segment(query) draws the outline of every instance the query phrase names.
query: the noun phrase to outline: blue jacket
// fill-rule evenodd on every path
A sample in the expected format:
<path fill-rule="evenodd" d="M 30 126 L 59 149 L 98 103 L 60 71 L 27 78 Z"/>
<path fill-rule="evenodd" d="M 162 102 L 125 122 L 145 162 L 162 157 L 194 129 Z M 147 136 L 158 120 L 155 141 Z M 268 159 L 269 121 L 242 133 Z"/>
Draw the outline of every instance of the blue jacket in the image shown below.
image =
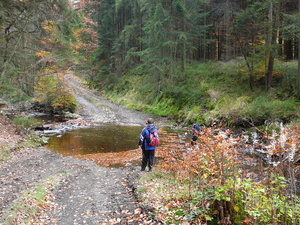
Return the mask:
<path fill-rule="evenodd" d="M 149 137 L 150 130 L 151 131 L 153 132 L 156 128 L 157 132 L 159 130 L 153 125 L 149 125 L 145 127 L 144 127 L 141 132 L 140 135 L 139 141 L 139 145 L 143 146 L 142 147 L 142 149 L 149 150 L 155 150 L 156 146 L 149 146 L 149 140 L 145 140 Z"/>
<path fill-rule="evenodd" d="M 193 127 L 196 131 L 200 131 L 201 130 L 199 125 L 197 124 L 196 123 Z"/>

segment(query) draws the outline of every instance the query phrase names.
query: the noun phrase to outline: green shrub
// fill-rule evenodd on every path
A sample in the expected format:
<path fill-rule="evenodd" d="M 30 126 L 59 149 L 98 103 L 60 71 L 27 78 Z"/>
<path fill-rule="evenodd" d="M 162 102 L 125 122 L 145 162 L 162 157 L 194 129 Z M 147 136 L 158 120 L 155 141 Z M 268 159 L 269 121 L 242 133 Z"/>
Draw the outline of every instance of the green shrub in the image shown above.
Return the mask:
<path fill-rule="evenodd" d="M 201 112 L 201 107 L 199 106 L 195 106 L 191 108 L 185 116 L 185 120 L 184 121 L 189 124 L 190 124 L 191 121 L 196 121 L 201 124 L 204 124 L 205 122 L 204 114 L 202 113 Z"/>
<path fill-rule="evenodd" d="M 63 111 L 74 112 L 77 107 L 77 103 L 76 99 L 74 95 L 64 88 L 58 90 L 56 95 L 55 95 L 51 101 L 51 105 L 55 113 L 56 112 L 61 112 Z"/>
<path fill-rule="evenodd" d="M 250 121 L 255 121 L 258 123 L 263 123 L 266 121 L 273 121 L 280 120 L 278 121 L 288 122 L 291 120 L 298 118 L 298 111 L 299 103 L 294 99 L 290 99 L 283 101 L 276 99 L 271 101 L 268 97 L 260 96 L 255 99 L 249 106 L 245 108 L 241 115 Z"/>
<path fill-rule="evenodd" d="M 20 116 L 16 117 L 12 119 L 13 123 L 15 123 L 17 125 L 27 129 L 27 128 L 31 128 L 33 126 L 37 124 L 37 119 L 35 117 L 29 116 Z"/>

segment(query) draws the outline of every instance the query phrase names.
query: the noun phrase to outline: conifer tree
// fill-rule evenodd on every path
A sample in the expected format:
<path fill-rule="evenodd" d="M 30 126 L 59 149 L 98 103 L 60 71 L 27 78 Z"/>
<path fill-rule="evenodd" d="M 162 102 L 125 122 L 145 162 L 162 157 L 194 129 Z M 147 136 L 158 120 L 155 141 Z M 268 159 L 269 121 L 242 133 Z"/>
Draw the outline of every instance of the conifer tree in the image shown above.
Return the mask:
<path fill-rule="evenodd" d="M 277 37 L 277 32 L 279 28 L 279 2 L 271 0 L 259 1 L 261 2 L 253 1 L 249 1 L 249 4 L 245 10 L 237 16 L 237 20 L 234 27 L 235 29 L 235 35 L 240 45 L 241 52 L 245 59 L 249 70 L 250 84 L 251 89 L 253 90 L 254 71 L 259 65 L 263 65 L 265 68 L 265 87 L 268 91 L 272 85 L 272 78 L 273 74 L 274 60 L 278 51 L 278 45 L 276 41 Z"/>

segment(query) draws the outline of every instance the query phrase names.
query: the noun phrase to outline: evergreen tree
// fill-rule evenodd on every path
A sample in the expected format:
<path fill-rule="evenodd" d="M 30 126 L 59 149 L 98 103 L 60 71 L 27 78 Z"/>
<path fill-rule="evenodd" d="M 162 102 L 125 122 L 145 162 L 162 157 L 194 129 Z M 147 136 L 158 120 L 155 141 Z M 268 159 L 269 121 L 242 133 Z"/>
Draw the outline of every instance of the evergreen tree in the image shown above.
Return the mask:
<path fill-rule="evenodd" d="M 277 32 L 279 28 L 279 2 L 266 0 L 267 1 L 249 1 L 249 4 L 243 12 L 237 16 L 237 20 L 235 26 L 235 35 L 240 45 L 242 53 L 246 61 L 248 67 L 250 80 L 250 86 L 253 91 L 253 84 L 255 72 L 255 68 L 263 65 L 265 72 L 265 86 L 267 90 L 271 88 L 273 72 L 274 60 L 278 51 L 277 36 Z"/>
<path fill-rule="evenodd" d="M 283 24 L 282 33 L 284 40 L 290 40 L 286 42 L 289 43 L 294 42 L 291 40 L 297 40 L 298 48 L 293 48 L 297 50 L 298 51 L 294 53 L 296 53 L 298 57 L 298 71 L 297 92 L 297 97 L 299 101 L 300 99 L 300 59 L 299 55 L 300 49 L 300 0 L 298 0 L 297 5 L 296 2 L 293 4 L 289 4 L 285 11 L 285 13 L 283 19 Z M 289 47 L 288 50 L 284 51 L 284 53 L 291 52 L 293 56 L 292 49 L 291 51 Z M 289 55 L 288 54 L 285 58 L 290 59 Z M 291 83 L 291 87 L 295 85 L 295 83 Z M 294 8 L 298 8 L 297 12 Z"/>
<path fill-rule="evenodd" d="M 144 25 L 143 29 L 145 33 L 143 37 L 143 41 L 145 48 L 144 50 L 140 52 L 141 58 L 142 61 L 151 68 L 152 72 L 150 77 L 157 85 L 155 89 L 160 93 L 163 86 L 170 90 L 174 85 L 179 74 L 176 75 L 177 66 L 181 64 L 181 70 L 184 72 L 188 60 L 193 58 L 193 52 L 198 51 L 193 44 L 203 38 L 206 32 L 207 25 L 206 27 L 203 21 L 205 17 L 201 6 L 203 6 L 202 1 L 176 0 L 178 1 L 158 1 L 153 5 L 153 1 L 149 1 L 145 4 L 144 11 Z"/>

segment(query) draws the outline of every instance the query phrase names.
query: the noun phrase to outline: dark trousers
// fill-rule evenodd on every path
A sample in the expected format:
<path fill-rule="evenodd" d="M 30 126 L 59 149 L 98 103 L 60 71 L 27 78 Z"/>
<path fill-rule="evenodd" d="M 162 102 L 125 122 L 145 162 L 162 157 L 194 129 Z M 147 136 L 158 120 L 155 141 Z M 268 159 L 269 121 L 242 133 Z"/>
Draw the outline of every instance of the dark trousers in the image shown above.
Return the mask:
<path fill-rule="evenodd" d="M 143 153 L 142 162 L 141 170 L 142 170 L 143 172 L 148 164 L 149 170 L 150 172 L 152 168 L 152 167 L 154 164 L 155 154 L 155 150 L 144 150 L 143 148 L 142 153 Z"/>

